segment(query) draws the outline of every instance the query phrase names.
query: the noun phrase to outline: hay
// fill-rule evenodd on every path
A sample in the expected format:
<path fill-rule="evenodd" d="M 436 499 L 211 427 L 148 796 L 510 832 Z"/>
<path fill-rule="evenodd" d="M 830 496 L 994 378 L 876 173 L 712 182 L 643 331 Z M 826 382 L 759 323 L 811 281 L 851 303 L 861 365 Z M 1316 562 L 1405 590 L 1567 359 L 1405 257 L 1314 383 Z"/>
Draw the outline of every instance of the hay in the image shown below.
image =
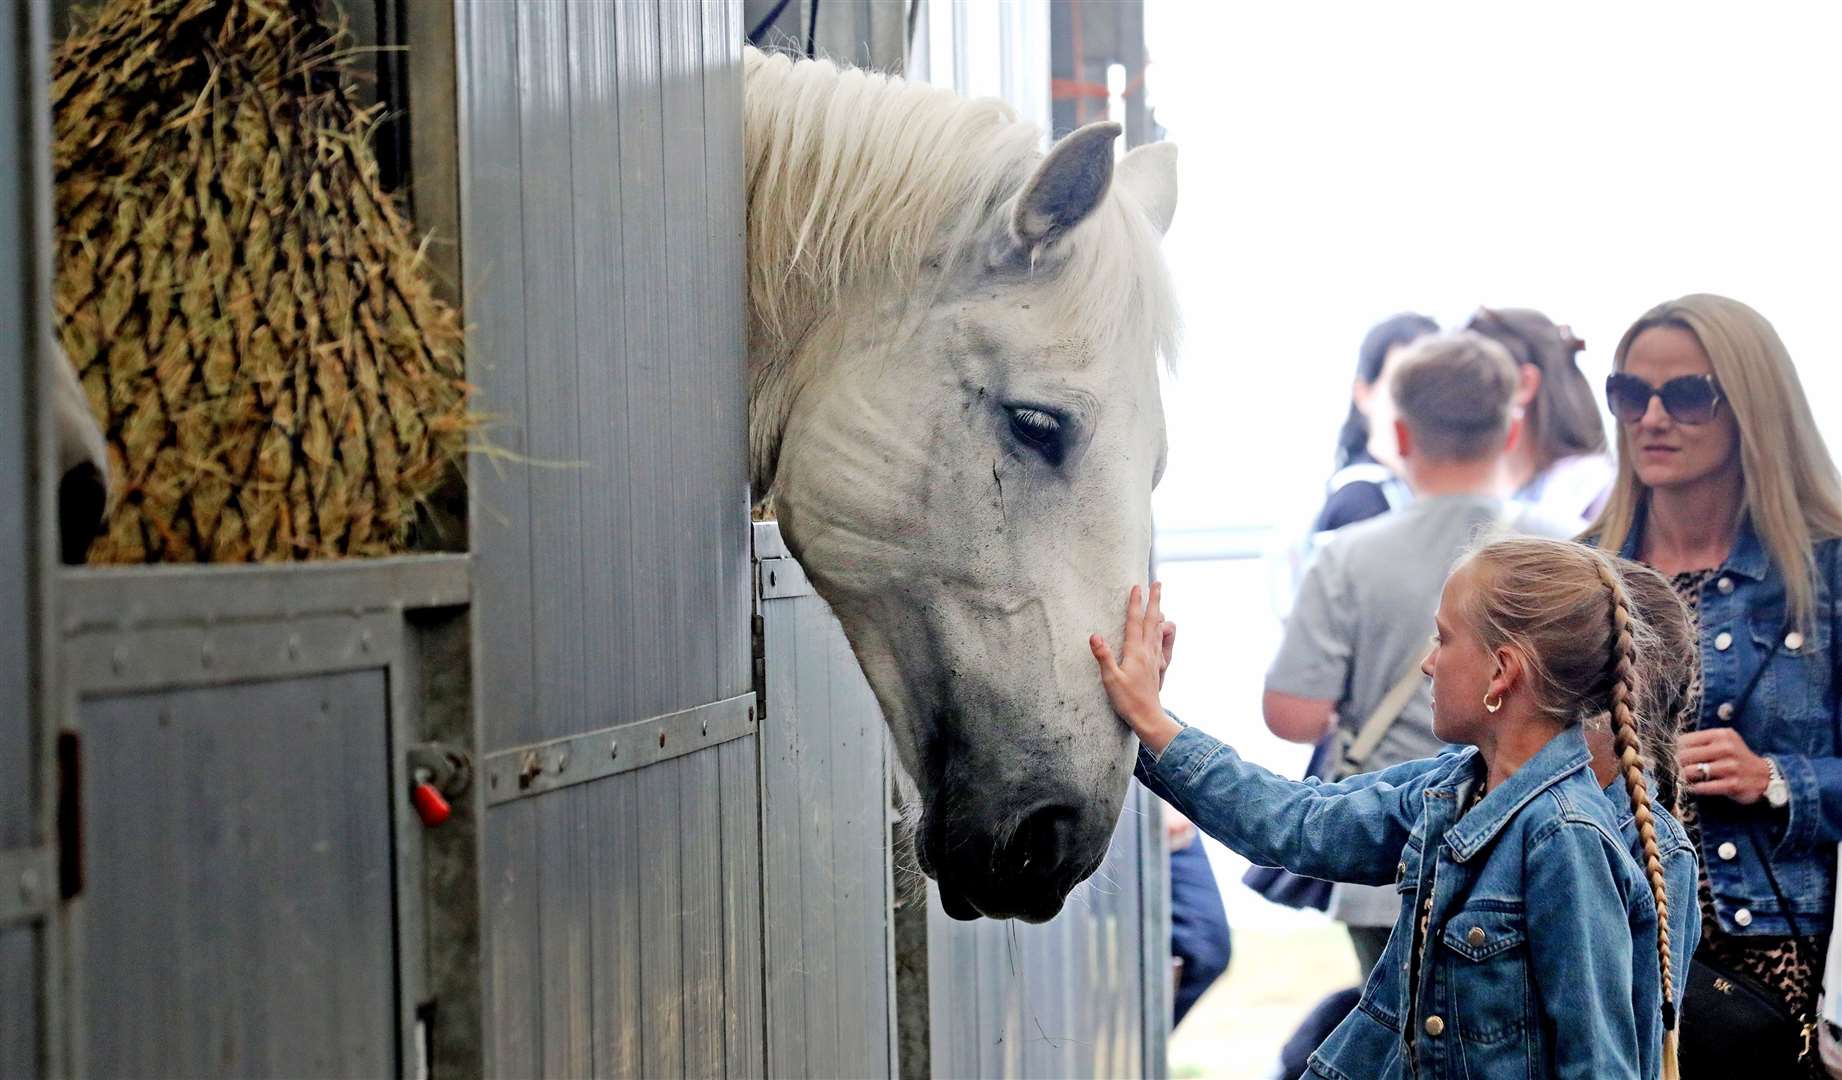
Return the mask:
<path fill-rule="evenodd" d="M 91 562 L 260 561 L 384 555 L 408 548 L 419 508 L 449 475 L 469 429 L 458 314 L 436 298 L 411 225 L 382 188 L 366 140 L 377 113 L 359 106 L 338 33 L 319 22 L 309 0 L 112 0 L 57 49 L 53 66 L 57 240 L 56 305 L 63 345 L 106 432 L 117 491 L 106 534 L 91 548 Z"/>

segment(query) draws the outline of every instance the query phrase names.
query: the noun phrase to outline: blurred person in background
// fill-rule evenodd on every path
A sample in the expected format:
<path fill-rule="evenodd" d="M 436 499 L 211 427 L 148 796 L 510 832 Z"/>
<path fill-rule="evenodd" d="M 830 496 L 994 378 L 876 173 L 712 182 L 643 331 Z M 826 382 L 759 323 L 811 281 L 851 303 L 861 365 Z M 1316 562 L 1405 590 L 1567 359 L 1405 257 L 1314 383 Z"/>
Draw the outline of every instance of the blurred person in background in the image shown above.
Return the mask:
<path fill-rule="evenodd" d="M 1702 293 L 1667 302 L 1644 314 L 1620 340 L 1605 395 L 1619 428 L 1615 486 L 1591 532 L 1601 546 L 1650 565 L 1668 576 L 1698 622 L 1698 650 L 1682 658 L 1692 668 L 1679 751 L 1683 797 L 1680 816 L 1700 854 L 1699 901 L 1704 928 L 1683 1001 L 1682 1076 L 1823 1076 L 1813 1033 L 1834 905 L 1838 842 L 1842 837 L 1842 745 L 1838 739 L 1838 666 L 1842 656 L 1842 486 L 1784 344 L 1764 316 L 1734 300 Z"/>
<path fill-rule="evenodd" d="M 1558 325 L 1537 310 L 1515 308 L 1479 308 L 1465 327 L 1494 339 L 1518 362 L 1517 406 L 1522 412 L 1523 438 L 1505 459 L 1509 488 L 1515 497 L 1552 515 L 1572 517 L 1582 528 L 1598 514 L 1615 473 L 1595 392 L 1575 362 L 1584 345 L 1567 327 Z"/>
<path fill-rule="evenodd" d="M 1312 528 L 1316 535 L 1376 516 L 1405 503 L 1408 492 L 1399 477 L 1399 457 L 1394 441 L 1392 404 L 1386 392 L 1389 361 L 1415 340 L 1438 331 L 1437 323 L 1422 315 L 1403 312 L 1371 328 L 1360 345 L 1357 370 L 1348 413 L 1338 437 L 1334 471 L 1327 484 L 1326 497 Z"/>
<path fill-rule="evenodd" d="M 1225 973 L 1232 955 L 1232 939 L 1219 887 L 1204 848 L 1202 835 L 1186 817 L 1167 805 L 1163 809 L 1166 836 L 1170 852 L 1171 926 L 1171 953 L 1175 970 L 1172 1028 L 1180 1024 L 1202 995 Z"/>
<path fill-rule="evenodd" d="M 1266 680 L 1262 709 L 1270 731 L 1292 742 L 1334 741 L 1332 781 L 1435 755 L 1445 747 L 1432 731 L 1430 690 L 1419 668 L 1428 648 L 1424 615 L 1437 606 L 1448 572 L 1480 535 L 1501 527 L 1552 537 L 1571 536 L 1578 523 L 1511 500 L 1503 493 L 1503 459 L 1519 438 L 1514 402 L 1521 382 L 1517 365 L 1503 347 L 1481 334 L 1464 332 L 1420 338 L 1396 357 L 1390 383 L 1402 472 L 1414 498 L 1404 508 L 1346 527 L 1329 538 L 1308 571 Z M 1382 953 L 1398 915 L 1399 895 L 1390 887 L 1335 884 L 1328 911 L 1346 925 L 1365 981 Z M 1327 1003 L 1314 1011 L 1291 1042 L 1306 1055 L 1348 1013 Z"/>

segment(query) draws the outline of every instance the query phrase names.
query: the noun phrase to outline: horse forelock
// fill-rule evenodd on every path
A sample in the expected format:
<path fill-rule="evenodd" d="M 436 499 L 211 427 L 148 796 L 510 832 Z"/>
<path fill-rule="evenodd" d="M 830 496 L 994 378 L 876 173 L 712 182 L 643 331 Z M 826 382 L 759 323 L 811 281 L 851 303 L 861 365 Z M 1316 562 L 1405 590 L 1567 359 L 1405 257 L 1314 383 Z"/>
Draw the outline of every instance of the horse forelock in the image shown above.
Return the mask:
<path fill-rule="evenodd" d="M 747 162 L 748 286 L 751 320 L 764 340 L 787 344 L 848 288 L 870 284 L 896 295 L 911 294 L 928 263 L 947 267 L 986 254 L 979 243 L 1041 159 L 1041 133 L 1000 100 L 964 100 L 951 91 L 821 60 L 795 60 L 746 48 L 744 124 Z M 1054 314 L 1066 332 L 1107 349 L 1115 343 L 1148 341 L 1168 363 L 1175 354 L 1177 319 L 1172 291 L 1159 250 L 1160 234 L 1130 195 L 1117 186 L 1100 207 L 1038 259 L 1031 272 L 1050 282 Z"/>

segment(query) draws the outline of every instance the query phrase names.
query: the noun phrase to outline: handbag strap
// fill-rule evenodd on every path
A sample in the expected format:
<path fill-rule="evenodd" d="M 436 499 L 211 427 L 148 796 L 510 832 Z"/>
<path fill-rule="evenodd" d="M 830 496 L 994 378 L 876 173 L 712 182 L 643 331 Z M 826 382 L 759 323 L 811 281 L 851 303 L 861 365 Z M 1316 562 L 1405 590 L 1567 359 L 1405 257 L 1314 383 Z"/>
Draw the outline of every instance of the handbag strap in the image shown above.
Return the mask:
<path fill-rule="evenodd" d="M 1367 760 L 1404 710 L 1421 684 L 1425 653 L 1418 653 L 1411 657 L 1407 668 L 1364 721 L 1343 753 L 1341 763 L 1346 776 L 1364 773 Z M 1520 516 L 1521 508 L 1513 499 L 1501 499 L 1490 524 L 1498 529 L 1508 528 Z"/>
<path fill-rule="evenodd" d="M 1410 701 L 1425 678 L 1420 669 L 1425 657 L 1415 657 L 1408 668 L 1390 689 L 1364 722 L 1343 754 L 1341 763 L 1347 775 L 1355 775 L 1365 771 L 1363 766 Z"/>

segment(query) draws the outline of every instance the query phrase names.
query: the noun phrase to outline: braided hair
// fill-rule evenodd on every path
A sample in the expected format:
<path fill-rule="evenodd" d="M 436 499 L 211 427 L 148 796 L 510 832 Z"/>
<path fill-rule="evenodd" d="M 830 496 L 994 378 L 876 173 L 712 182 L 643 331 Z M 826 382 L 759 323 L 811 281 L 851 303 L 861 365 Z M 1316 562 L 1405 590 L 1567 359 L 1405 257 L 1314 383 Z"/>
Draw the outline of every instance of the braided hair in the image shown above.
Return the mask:
<path fill-rule="evenodd" d="M 1662 1075 L 1667 1080 L 1677 1077 L 1677 1010 L 1669 935 L 1669 900 L 1659 850 L 1634 702 L 1639 687 L 1637 649 L 1632 631 L 1633 618 L 1625 584 L 1609 559 L 1597 558 L 1595 568 L 1608 593 L 1613 632 L 1611 654 L 1614 677 L 1611 693 L 1611 714 L 1614 739 L 1644 851 L 1645 867 L 1657 911 L 1657 944 L 1661 977 L 1664 1032 Z"/>
<path fill-rule="evenodd" d="M 1664 1036 L 1662 1070 L 1664 1080 L 1677 1078 L 1677 998 L 1670 950 L 1669 899 L 1659 850 L 1645 745 L 1656 749 L 1659 766 L 1673 763 L 1673 745 L 1656 730 L 1647 739 L 1642 716 L 1655 711 L 1667 696 L 1669 681 L 1651 675 L 1660 646 L 1672 639 L 1667 630 L 1660 636 L 1646 620 L 1647 608 L 1668 616 L 1672 610 L 1654 600 L 1656 581 L 1637 581 L 1635 591 L 1645 602 L 1637 605 L 1613 556 L 1575 542 L 1518 536 L 1492 540 L 1476 550 L 1467 561 L 1478 576 L 1466 616 L 1488 650 L 1512 645 L 1521 653 L 1533 698 L 1544 715 L 1569 727 L 1601 714 L 1610 716 L 1619 763 L 1625 779 L 1643 851 L 1643 867 L 1655 901 Z"/>

